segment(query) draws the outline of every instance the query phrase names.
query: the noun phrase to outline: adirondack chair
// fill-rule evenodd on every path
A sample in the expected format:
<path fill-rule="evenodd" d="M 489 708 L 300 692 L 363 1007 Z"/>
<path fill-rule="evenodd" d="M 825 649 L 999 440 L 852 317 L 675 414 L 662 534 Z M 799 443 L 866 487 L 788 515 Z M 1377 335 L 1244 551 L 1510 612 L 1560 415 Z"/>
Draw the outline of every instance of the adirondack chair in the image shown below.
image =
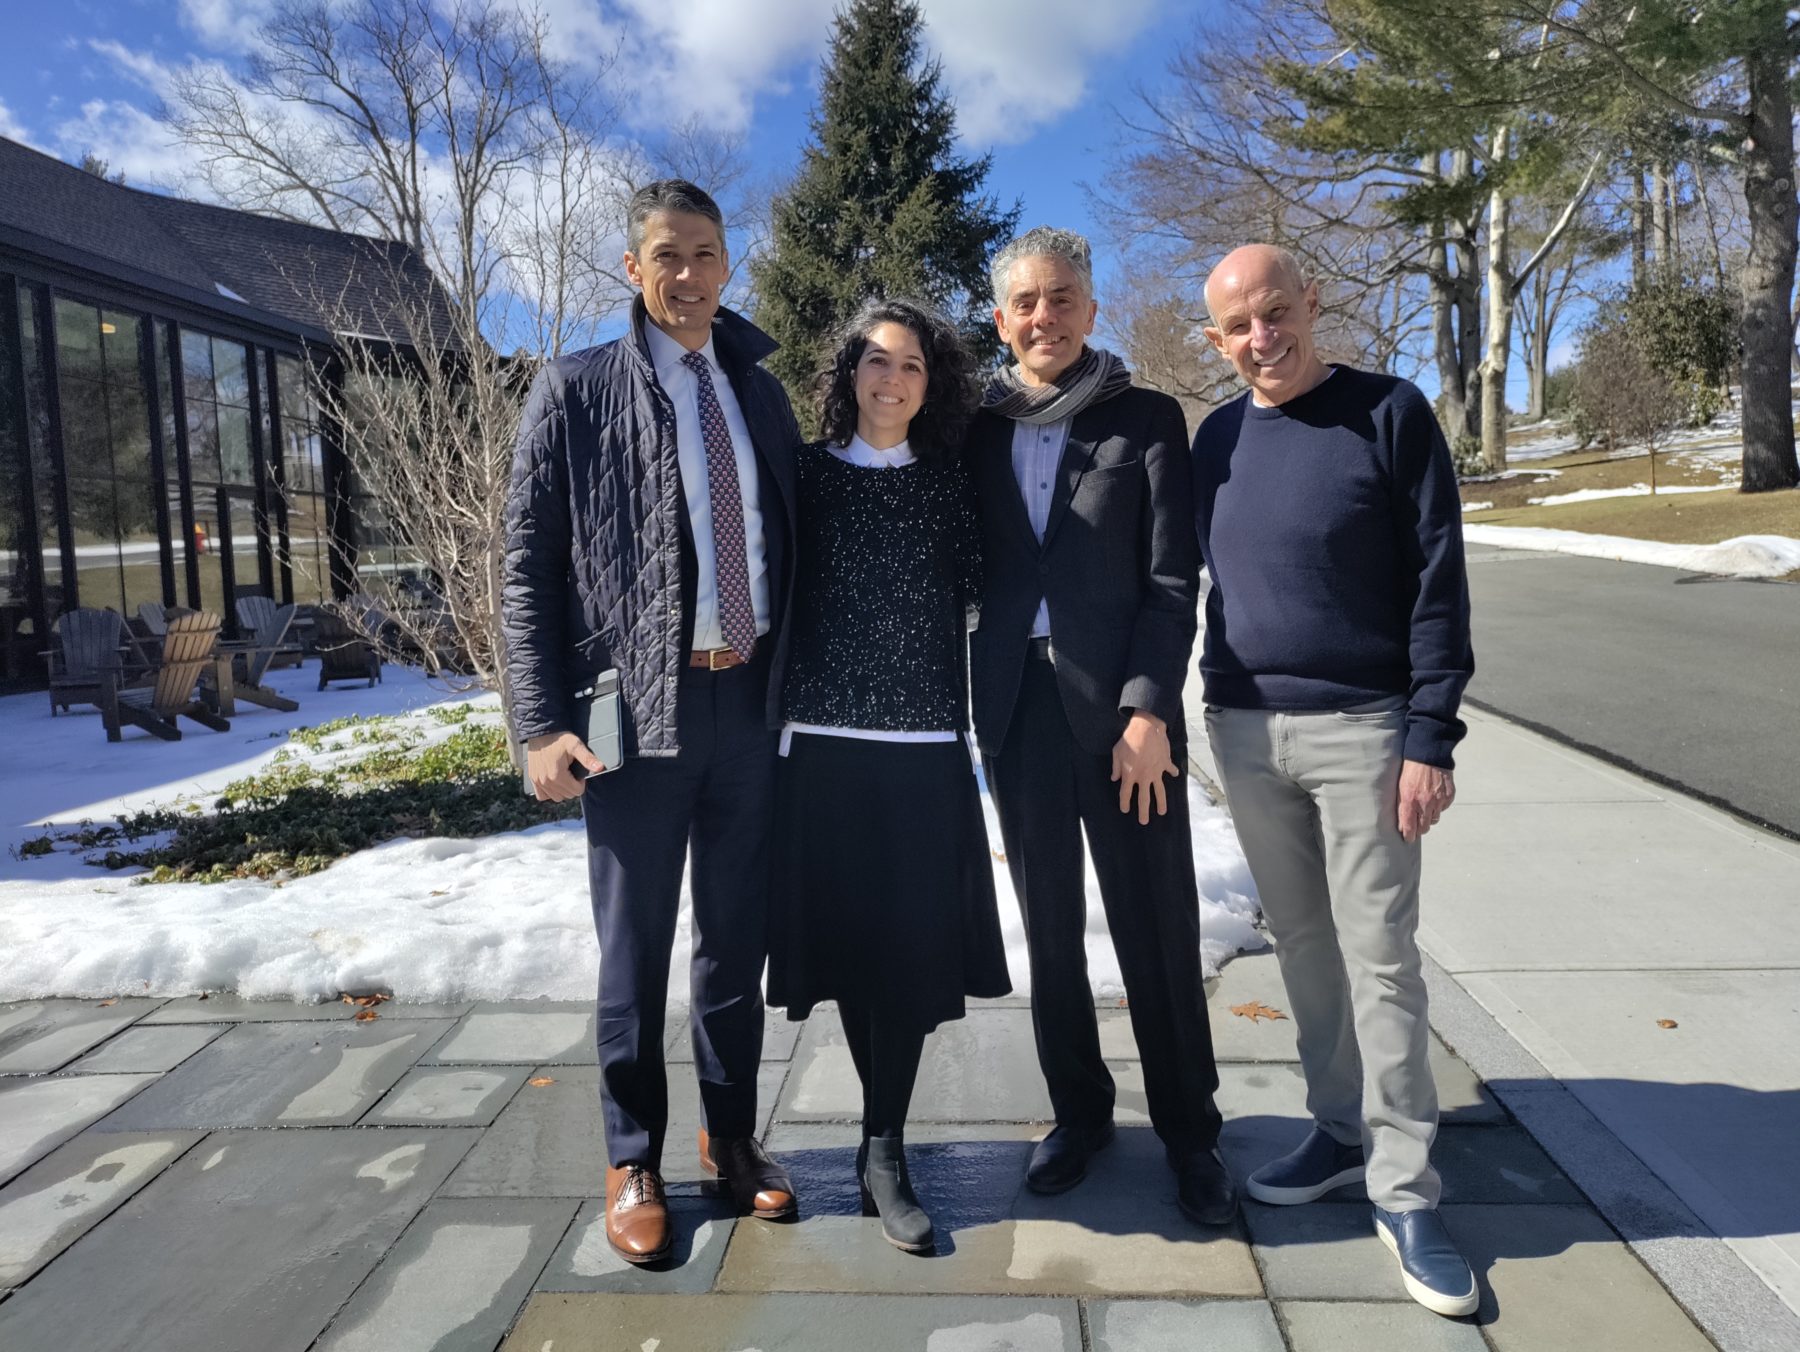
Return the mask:
<path fill-rule="evenodd" d="M 278 608 L 273 600 L 265 596 L 253 595 L 239 595 L 234 603 L 238 621 L 245 638 L 255 640 L 261 647 L 266 632 L 275 624 Z M 290 614 L 289 621 L 282 622 L 269 666 L 276 669 L 300 665 L 303 654 L 302 644 L 286 636 L 294 607 L 288 607 Z"/>
<path fill-rule="evenodd" d="M 261 684 L 276 655 L 284 650 L 286 635 L 298 607 L 290 604 L 272 610 L 256 631 L 253 648 L 235 650 L 231 696 L 233 701 L 243 701 L 283 711 L 296 711 L 300 704 Z M 234 669 L 237 659 L 244 664 L 244 676 L 239 680 Z M 240 623 L 244 601 L 239 599 Z"/>
<path fill-rule="evenodd" d="M 176 719 L 184 716 L 216 731 L 229 731 L 230 723 L 205 704 L 198 689 L 206 672 L 217 667 L 216 647 L 220 623 L 218 615 L 203 611 L 170 619 L 164 639 L 161 658 L 139 685 L 123 686 L 114 672 L 103 672 L 100 702 L 108 741 L 121 741 L 124 724 L 138 725 L 162 740 L 177 741 L 182 737 Z"/>
<path fill-rule="evenodd" d="M 123 619 L 113 610 L 82 608 L 61 615 L 56 627 L 58 646 L 43 654 L 50 662 L 50 698 L 53 717 L 60 706 L 65 713 L 73 704 L 97 704 L 101 698 L 102 672 L 109 668 L 122 674 L 128 656 L 137 646 L 131 641 Z"/>
<path fill-rule="evenodd" d="M 381 661 L 373 643 L 336 611 L 321 607 L 315 614 L 314 645 L 320 660 L 319 690 L 324 691 L 331 680 L 366 679 L 370 687 L 382 680 Z"/>

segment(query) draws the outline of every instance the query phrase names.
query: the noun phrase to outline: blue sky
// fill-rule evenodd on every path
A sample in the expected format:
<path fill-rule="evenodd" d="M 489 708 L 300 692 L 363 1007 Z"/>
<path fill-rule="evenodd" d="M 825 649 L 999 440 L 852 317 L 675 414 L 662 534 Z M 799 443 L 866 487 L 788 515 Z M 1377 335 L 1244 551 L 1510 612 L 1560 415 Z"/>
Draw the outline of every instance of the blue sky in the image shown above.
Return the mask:
<path fill-rule="evenodd" d="M 1186 36 L 1206 6 L 1151 0 L 1115 0 L 1104 7 L 1081 0 L 926 0 L 928 41 L 944 59 L 946 84 L 958 99 L 966 151 L 996 154 L 990 185 L 1003 200 L 1024 199 L 1025 223 L 1056 222 L 1097 233 L 1081 183 L 1101 184 L 1116 124 L 1109 107 L 1130 101 L 1132 81 L 1159 78 L 1174 35 Z M 141 186 L 182 189 L 182 156 L 154 121 L 156 72 L 196 58 L 235 62 L 264 0 L 68 0 L 53 4 L 9 6 L 0 58 L 0 132 L 73 160 L 90 148 Z M 625 38 L 634 52 L 631 65 L 650 68 L 664 92 L 701 88 L 713 117 L 744 130 L 759 174 L 784 175 L 797 161 L 828 29 L 832 0 L 605 0 L 548 0 L 540 6 L 576 50 Z M 663 110 L 651 98 L 634 100 L 639 130 L 653 131 Z"/>
<path fill-rule="evenodd" d="M 923 0 L 927 47 L 943 62 L 945 87 L 957 102 L 965 152 L 994 154 L 989 186 L 1002 201 L 1023 200 L 1023 225 L 1055 222 L 1095 237 L 1101 306 L 1111 268 L 1103 229 L 1093 217 L 1084 184 L 1103 191 L 1119 125 L 1113 110 L 1133 103 L 1135 85 L 1156 89 L 1166 78 L 1165 64 L 1221 0 Z M 240 65 L 258 23 L 274 0 L 56 0 L 7 6 L 0 56 L 0 133 L 75 161 L 89 149 L 126 173 L 132 184 L 198 194 L 182 151 L 153 116 L 169 71 L 193 60 Z M 512 0 L 541 10 L 552 24 L 559 48 L 578 62 L 594 51 L 621 50 L 617 71 L 631 83 L 625 133 L 649 135 L 679 111 L 698 109 L 712 124 L 744 132 L 758 178 L 780 178 L 797 163 L 836 0 Z M 1515 363 L 1513 383 L 1523 389 L 1522 363 Z"/>

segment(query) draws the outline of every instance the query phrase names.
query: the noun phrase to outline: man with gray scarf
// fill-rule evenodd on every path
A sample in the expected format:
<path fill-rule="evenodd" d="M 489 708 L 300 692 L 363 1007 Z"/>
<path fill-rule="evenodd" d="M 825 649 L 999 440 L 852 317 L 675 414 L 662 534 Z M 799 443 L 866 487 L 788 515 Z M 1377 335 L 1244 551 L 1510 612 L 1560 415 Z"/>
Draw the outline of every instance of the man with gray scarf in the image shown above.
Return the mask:
<path fill-rule="evenodd" d="M 1197 626 L 1197 560 L 1185 418 L 1173 398 L 1135 385 L 1120 358 L 1086 344 L 1096 316 L 1089 243 L 1071 232 L 1040 226 L 1002 248 L 993 264 L 996 327 L 1017 359 L 994 378 L 969 437 L 966 454 L 981 506 L 984 555 L 983 607 L 970 647 L 973 721 L 1027 932 L 1035 1035 L 1057 1125 L 1034 1151 L 1025 1180 L 1035 1192 L 1058 1193 L 1081 1181 L 1092 1155 L 1112 1140 L 1115 1087 L 1102 1058 L 1086 963 L 1083 828 L 1126 989 L 1152 1124 L 1164 1145 L 1183 1212 L 1203 1224 L 1225 1224 L 1236 1214 L 1236 1194 L 1217 1147 L 1216 1071 L 1200 970 L 1198 900 L 1182 771 L 1186 737 L 1181 692 Z"/>

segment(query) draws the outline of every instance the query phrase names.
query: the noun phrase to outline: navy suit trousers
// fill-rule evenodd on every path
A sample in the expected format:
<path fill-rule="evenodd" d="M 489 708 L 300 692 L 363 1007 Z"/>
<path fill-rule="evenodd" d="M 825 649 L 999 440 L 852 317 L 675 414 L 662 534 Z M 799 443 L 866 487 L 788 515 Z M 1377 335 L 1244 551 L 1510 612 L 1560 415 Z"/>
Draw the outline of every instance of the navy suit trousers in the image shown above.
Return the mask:
<path fill-rule="evenodd" d="M 761 654 L 751 664 L 728 670 L 683 669 L 678 700 L 679 755 L 636 759 L 591 781 L 583 797 L 593 913 L 600 951 L 597 1036 L 601 1099 L 609 1163 L 660 1166 L 669 1110 L 664 1051 L 667 990 L 684 863 L 691 857 L 690 889 L 692 894 L 691 1031 L 704 1125 L 717 1138 L 756 1134 L 756 1086 L 763 1032 L 762 974 L 766 960 L 775 737 L 765 722 L 769 661 Z"/>

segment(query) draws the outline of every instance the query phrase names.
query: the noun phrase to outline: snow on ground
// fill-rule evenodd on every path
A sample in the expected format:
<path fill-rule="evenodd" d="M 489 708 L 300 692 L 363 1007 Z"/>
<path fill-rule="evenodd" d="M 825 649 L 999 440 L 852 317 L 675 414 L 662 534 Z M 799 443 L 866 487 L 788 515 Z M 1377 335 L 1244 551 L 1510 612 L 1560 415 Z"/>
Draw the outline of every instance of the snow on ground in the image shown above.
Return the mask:
<path fill-rule="evenodd" d="M 1548 551 L 1662 566 L 1691 571 L 1749 578 L 1777 578 L 1800 568 L 1800 539 L 1771 535 L 1740 536 L 1714 545 L 1677 544 L 1553 529 L 1464 524 L 1463 531 L 1465 542 L 1499 547 Z"/>
<path fill-rule="evenodd" d="M 1625 487 L 1575 490 L 1567 493 L 1527 499 L 1529 505 L 1542 506 L 1559 505 L 1613 498 L 1652 495 L 1649 483 L 1639 483 Z M 1717 492 L 1737 488 L 1736 482 L 1707 485 L 1662 485 L 1656 491 L 1657 495 Z"/>
<path fill-rule="evenodd" d="M 1492 509 L 1494 505 L 1492 501 L 1483 501 L 1479 502 L 1466 502 L 1462 504 L 1462 512 L 1467 513 Z"/>
<path fill-rule="evenodd" d="M 329 999 L 344 991 L 384 990 L 407 1002 L 516 998 L 588 999 L 596 992 L 598 963 L 588 901 L 584 835 L 578 821 L 485 838 L 398 840 L 346 858 L 321 873 L 293 880 L 139 886 L 127 875 L 91 867 L 66 850 L 40 858 L 0 857 L 0 1001 L 61 996 L 180 995 L 202 990 L 230 990 L 251 998 Z M 265 766 L 279 748 L 317 759 L 285 734 L 348 714 L 406 714 L 421 738 L 450 733 L 422 712 L 430 705 L 458 700 L 405 669 L 388 667 L 384 686 L 315 692 L 316 672 L 310 667 L 271 674 L 271 683 L 301 702 L 300 713 L 280 714 L 251 707 L 225 735 L 185 728 L 183 742 L 165 745 L 133 729 L 120 744 L 107 744 L 95 711 L 50 718 L 43 693 L 0 698 L 0 742 L 32 751 L 13 758 L 0 779 L 0 840 L 10 847 L 42 833 L 41 822 L 109 821 L 115 814 L 180 799 L 206 804 L 225 784 Z M 1254 889 L 1227 816 L 1189 781 L 1195 861 L 1202 898 L 1203 963 L 1209 976 L 1230 953 L 1261 946 Z M 990 806 L 987 816 L 1014 989 L 1029 988 L 1023 933 Z M 1095 883 L 1089 874 L 1089 973 L 1097 995 L 1123 994 Z M 669 1000 L 686 1001 L 689 943 L 685 885 Z M 499 717 L 494 697 L 481 696 L 477 717 Z"/>

